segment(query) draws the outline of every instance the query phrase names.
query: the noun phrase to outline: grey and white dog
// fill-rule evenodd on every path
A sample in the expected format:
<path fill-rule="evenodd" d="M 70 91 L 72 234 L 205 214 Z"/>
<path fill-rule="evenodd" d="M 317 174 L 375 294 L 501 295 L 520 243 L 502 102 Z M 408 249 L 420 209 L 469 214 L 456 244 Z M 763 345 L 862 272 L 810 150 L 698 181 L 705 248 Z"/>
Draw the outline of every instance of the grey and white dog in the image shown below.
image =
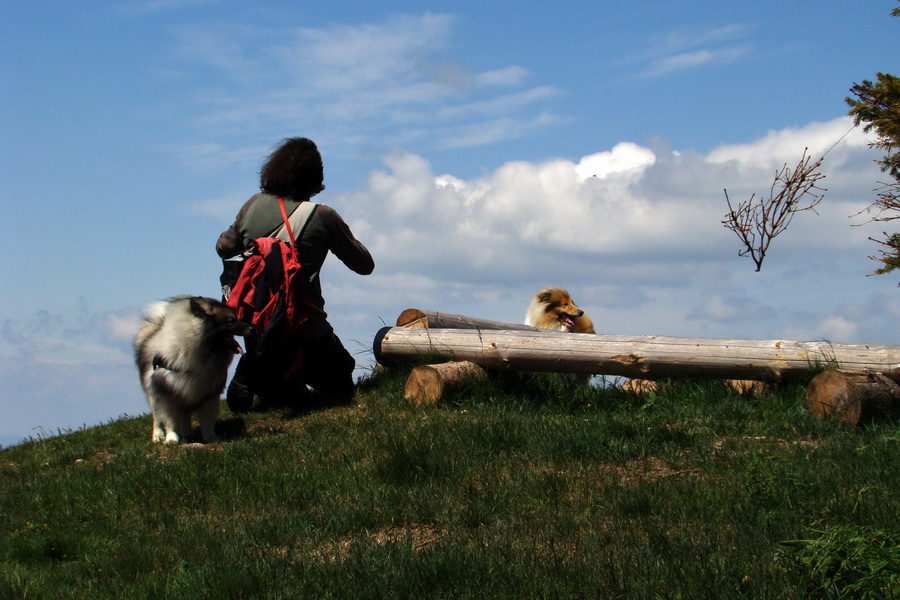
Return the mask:
<path fill-rule="evenodd" d="M 203 441 L 208 442 L 216 439 L 214 428 L 219 413 L 220 397 L 226 383 L 228 367 L 239 348 L 234 335 L 248 335 L 252 329 L 250 325 L 238 320 L 233 310 L 215 299 L 196 296 L 180 296 L 151 304 L 146 311 L 145 319 L 134 340 L 135 357 L 141 381 L 153 415 L 152 441 L 157 442 L 176 443 L 186 438 L 191 433 L 191 414 L 196 411 Z"/>

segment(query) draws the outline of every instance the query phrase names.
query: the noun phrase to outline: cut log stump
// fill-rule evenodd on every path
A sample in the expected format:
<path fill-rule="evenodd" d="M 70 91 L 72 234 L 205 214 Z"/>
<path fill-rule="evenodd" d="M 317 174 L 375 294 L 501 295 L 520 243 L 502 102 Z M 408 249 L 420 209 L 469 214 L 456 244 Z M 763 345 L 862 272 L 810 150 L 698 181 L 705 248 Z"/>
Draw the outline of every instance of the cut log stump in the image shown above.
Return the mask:
<path fill-rule="evenodd" d="M 412 369 L 405 385 L 404 397 L 415 405 L 422 406 L 430 406 L 447 399 L 461 387 L 474 381 L 486 379 L 487 375 L 486 371 L 476 364 L 468 361 L 457 361 L 416 367 Z"/>
<path fill-rule="evenodd" d="M 900 385 L 880 373 L 872 372 L 845 372 L 838 370 L 826 370 L 815 376 L 811 381 L 807 389 L 806 402 L 807 408 L 816 416 L 823 418 L 830 416 L 850 425 L 859 425 L 876 418 L 896 415 L 900 409 Z"/>

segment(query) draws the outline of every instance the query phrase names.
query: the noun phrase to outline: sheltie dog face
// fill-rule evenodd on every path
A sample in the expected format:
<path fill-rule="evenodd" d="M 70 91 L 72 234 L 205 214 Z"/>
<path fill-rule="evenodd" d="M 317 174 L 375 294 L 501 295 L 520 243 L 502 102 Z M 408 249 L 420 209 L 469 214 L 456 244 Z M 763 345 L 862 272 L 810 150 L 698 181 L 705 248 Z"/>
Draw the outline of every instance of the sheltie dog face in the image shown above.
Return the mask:
<path fill-rule="evenodd" d="M 567 332 L 584 333 L 595 333 L 592 321 L 574 302 L 572 298 L 566 290 L 561 288 L 551 287 L 540 290 L 535 294 L 527 311 L 525 323 L 534 327 Z"/>

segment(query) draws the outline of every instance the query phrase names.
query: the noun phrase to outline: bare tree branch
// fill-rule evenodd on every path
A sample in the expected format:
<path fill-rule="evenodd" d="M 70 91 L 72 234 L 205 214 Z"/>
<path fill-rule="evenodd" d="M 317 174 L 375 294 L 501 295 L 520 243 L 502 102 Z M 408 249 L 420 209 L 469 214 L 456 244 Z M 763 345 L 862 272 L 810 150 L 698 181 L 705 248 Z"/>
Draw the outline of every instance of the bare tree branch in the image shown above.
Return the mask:
<path fill-rule="evenodd" d="M 787 228 L 796 213 L 809 210 L 815 212 L 814 208 L 823 198 L 825 189 L 818 186 L 818 182 L 826 177 L 817 171 L 824 161 L 824 156 L 811 164 L 811 157 L 807 155 L 808 147 L 797 165 L 792 171 L 786 164 L 776 174 L 766 200 L 756 200 L 756 194 L 751 195 L 748 201 L 739 203 L 736 208 L 732 203 L 726 189 L 725 195 L 729 210 L 722 223 L 739 237 L 743 246 L 738 256 L 750 256 L 759 272 L 772 240 Z"/>

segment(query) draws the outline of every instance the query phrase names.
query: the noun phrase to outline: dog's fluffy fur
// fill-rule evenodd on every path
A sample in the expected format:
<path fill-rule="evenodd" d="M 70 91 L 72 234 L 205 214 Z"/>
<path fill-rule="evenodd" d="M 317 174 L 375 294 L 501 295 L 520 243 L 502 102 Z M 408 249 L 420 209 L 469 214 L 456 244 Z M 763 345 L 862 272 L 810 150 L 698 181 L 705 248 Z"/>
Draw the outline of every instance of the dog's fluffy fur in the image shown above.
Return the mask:
<path fill-rule="evenodd" d="M 571 296 L 565 289 L 554 287 L 549 287 L 536 292 L 529 306 L 526 314 L 525 323 L 537 328 L 579 333 L 595 333 L 592 320 L 574 302 Z"/>
<path fill-rule="evenodd" d="M 196 412 L 203 441 L 207 442 L 216 439 L 214 428 L 219 412 L 220 396 L 225 386 L 228 368 L 238 348 L 234 335 L 249 335 L 251 326 L 238 320 L 232 310 L 217 300 L 195 296 L 181 296 L 152 304 L 147 309 L 145 319 L 134 340 L 135 357 L 142 385 L 153 415 L 152 441 L 179 442 L 191 433 L 191 413 Z"/>

